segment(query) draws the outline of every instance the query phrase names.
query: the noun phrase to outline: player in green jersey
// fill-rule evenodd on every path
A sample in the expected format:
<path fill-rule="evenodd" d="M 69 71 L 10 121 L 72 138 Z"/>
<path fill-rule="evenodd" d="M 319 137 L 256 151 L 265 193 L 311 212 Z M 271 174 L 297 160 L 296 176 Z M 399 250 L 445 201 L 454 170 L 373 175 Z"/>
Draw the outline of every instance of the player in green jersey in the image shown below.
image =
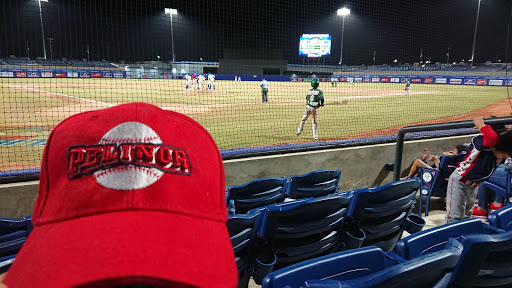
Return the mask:
<path fill-rule="evenodd" d="M 297 136 L 301 134 L 305 123 L 310 115 L 314 116 L 313 117 L 312 127 L 313 129 L 313 136 L 314 140 L 318 140 L 318 125 L 317 123 L 319 111 L 319 107 L 324 106 L 324 101 L 323 92 L 318 89 L 319 83 L 318 79 L 313 79 L 311 82 L 312 89 L 309 90 L 306 97 L 307 102 L 306 104 L 306 108 L 297 131 Z"/>

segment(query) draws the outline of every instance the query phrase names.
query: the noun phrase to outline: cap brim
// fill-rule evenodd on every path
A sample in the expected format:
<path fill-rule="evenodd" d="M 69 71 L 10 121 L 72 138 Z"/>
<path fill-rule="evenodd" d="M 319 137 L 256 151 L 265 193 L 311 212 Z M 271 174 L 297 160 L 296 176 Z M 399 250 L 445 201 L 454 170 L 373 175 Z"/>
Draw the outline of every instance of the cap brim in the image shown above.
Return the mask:
<path fill-rule="evenodd" d="M 142 211 L 128 211 L 88 216 L 57 223 L 47 224 L 36 227 L 28 238 L 10 269 L 5 281 L 9 288 L 24 287 L 73 287 L 110 279 L 112 283 L 124 277 L 134 277 L 142 279 L 161 279 L 177 283 L 200 287 L 237 287 L 238 275 L 233 251 L 225 223 L 166 212 Z"/>

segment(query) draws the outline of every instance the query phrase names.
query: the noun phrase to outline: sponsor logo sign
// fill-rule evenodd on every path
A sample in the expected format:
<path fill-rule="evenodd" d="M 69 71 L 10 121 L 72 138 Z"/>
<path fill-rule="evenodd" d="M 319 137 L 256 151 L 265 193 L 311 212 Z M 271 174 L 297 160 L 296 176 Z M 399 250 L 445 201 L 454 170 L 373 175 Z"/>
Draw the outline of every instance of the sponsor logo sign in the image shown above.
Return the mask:
<path fill-rule="evenodd" d="M 89 78 L 91 77 L 90 73 L 86 72 L 79 72 L 79 77 L 82 78 Z"/>
<path fill-rule="evenodd" d="M 114 73 L 113 76 L 115 78 L 123 78 L 123 74 L 121 73 Z M 297 81 L 297 79 L 292 79 L 295 81 Z"/>
<path fill-rule="evenodd" d="M 462 79 L 455 78 L 451 78 L 453 79 L 450 79 L 450 84 L 462 84 Z"/>
<path fill-rule="evenodd" d="M 67 72 L 67 77 L 72 78 L 77 78 L 78 76 L 78 72 Z"/>
<path fill-rule="evenodd" d="M 10 78 L 14 77 L 14 72 L 8 72 L 5 71 L 0 73 L 0 77 L 6 77 Z"/>
<path fill-rule="evenodd" d="M 489 85 L 496 86 L 502 86 L 503 84 L 503 80 L 499 80 L 493 79 L 488 81 Z"/>
<path fill-rule="evenodd" d="M 16 72 L 16 77 L 23 78 L 25 78 L 27 76 L 26 73 L 27 72 Z"/>
<path fill-rule="evenodd" d="M 447 79 L 445 78 L 435 78 L 435 83 L 440 84 L 445 84 L 447 83 Z"/>
<path fill-rule="evenodd" d="M 354 81 L 354 78 L 350 77 L 347 77 L 347 82 L 351 82 Z"/>
<path fill-rule="evenodd" d="M 381 82 L 386 82 L 386 83 L 390 81 L 390 79 L 388 78 L 381 78 Z"/>
<path fill-rule="evenodd" d="M 365 77 L 363 81 L 366 82 L 370 82 L 370 78 L 369 77 Z"/>
<path fill-rule="evenodd" d="M 347 81 L 346 77 L 340 77 L 340 82 L 346 82 Z"/>
<path fill-rule="evenodd" d="M 400 82 L 401 81 L 403 83 L 404 83 L 409 79 L 407 78 L 401 78 Z"/>
<path fill-rule="evenodd" d="M 112 73 L 108 72 L 107 73 L 103 73 L 103 77 L 106 78 L 112 78 Z"/>
<path fill-rule="evenodd" d="M 53 77 L 53 73 L 51 72 L 42 72 L 41 75 L 42 76 L 40 77 L 49 78 Z"/>
<path fill-rule="evenodd" d="M 487 79 L 478 79 L 477 81 L 477 85 L 487 85 Z"/>
<path fill-rule="evenodd" d="M 390 78 L 390 82 L 395 83 L 399 83 L 400 82 L 400 78 Z"/>
<path fill-rule="evenodd" d="M 507 86 L 512 86 L 512 80 L 508 80 L 507 82 Z"/>
<path fill-rule="evenodd" d="M 358 77 L 356 77 L 355 79 L 354 77 L 354 82 L 362 82 L 362 78 Z"/>
<path fill-rule="evenodd" d="M 370 82 L 380 82 L 380 78 L 375 77 L 371 79 L 372 81 Z"/>
<path fill-rule="evenodd" d="M 412 81 L 410 82 L 415 83 L 421 83 L 421 79 L 415 78 L 414 78 L 410 80 Z"/>
<path fill-rule="evenodd" d="M 433 83 L 433 78 L 425 78 L 424 81 L 424 83 Z"/>
<path fill-rule="evenodd" d="M 476 84 L 476 80 L 474 79 L 464 79 L 464 84 L 467 85 L 474 85 Z"/>
<path fill-rule="evenodd" d="M 91 72 L 91 77 L 94 78 L 100 78 L 102 77 L 102 73 L 94 72 L 92 74 Z"/>
<path fill-rule="evenodd" d="M 28 72 L 27 76 L 30 78 L 36 78 L 40 77 L 39 72 Z"/>
<path fill-rule="evenodd" d="M 56 78 L 64 78 L 68 75 L 66 73 L 58 72 L 56 72 L 55 75 Z"/>

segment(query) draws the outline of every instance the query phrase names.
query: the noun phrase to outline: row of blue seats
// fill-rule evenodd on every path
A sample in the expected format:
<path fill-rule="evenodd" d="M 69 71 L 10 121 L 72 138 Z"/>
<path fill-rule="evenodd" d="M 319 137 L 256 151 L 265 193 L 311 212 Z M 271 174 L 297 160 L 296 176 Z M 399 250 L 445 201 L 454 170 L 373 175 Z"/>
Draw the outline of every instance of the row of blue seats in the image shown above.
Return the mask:
<path fill-rule="evenodd" d="M 331 170 L 327 169 L 314 171 L 303 175 L 291 175 L 289 182 L 286 177 L 276 178 L 271 177 L 259 179 L 240 185 L 229 186 L 226 192 L 226 197 L 227 201 L 234 200 L 237 214 L 243 214 L 252 209 L 276 203 L 283 202 L 285 198 L 298 199 L 325 196 L 339 191 L 339 182 L 341 174 L 341 170 Z"/>
<path fill-rule="evenodd" d="M 21 248 L 26 239 L 32 230 L 33 226 L 31 221 L 31 217 L 15 218 L 0 218 L 0 274 L 6 271 L 10 266 L 14 260 L 18 252 Z"/>
<path fill-rule="evenodd" d="M 89 62 L 78 60 L 69 60 L 63 61 L 56 59 L 43 59 L 33 60 L 25 58 L 5 58 L 0 60 L 0 65 L 7 64 L 7 65 L 28 66 L 40 66 L 38 65 L 47 66 L 64 66 L 87 67 L 96 67 L 115 68 L 119 68 L 105 61 L 89 61 Z"/>
<path fill-rule="evenodd" d="M 239 287 L 246 287 L 250 276 L 254 277 L 255 282 L 259 284 L 264 276 L 272 271 L 306 260 L 346 250 L 375 245 L 384 251 L 390 251 L 401 237 L 404 230 L 413 233 L 421 230 L 425 224 L 424 220 L 411 213 L 415 196 L 420 184 L 417 178 L 399 181 L 381 186 L 335 193 L 327 196 L 303 199 L 269 205 L 251 210 L 246 214 L 237 214 L 229 215 L 227 226 L 231 238 L 239 272 Z"/>
<path fill-rule="evenodd" d="M 396 245 L 393 252 L 386 252 L 375 246 L 341 252 L 305 261 L 270 273 L 262 280 L 263 288 L 284 287 L 292 288 L 299 287 L 322 288 L 363 287 L 512 287 L 512 206 L 495 211 L 489 217 L 489 226 L 477 219 L 469 219 L 432 228 L 401 239 Z"/>

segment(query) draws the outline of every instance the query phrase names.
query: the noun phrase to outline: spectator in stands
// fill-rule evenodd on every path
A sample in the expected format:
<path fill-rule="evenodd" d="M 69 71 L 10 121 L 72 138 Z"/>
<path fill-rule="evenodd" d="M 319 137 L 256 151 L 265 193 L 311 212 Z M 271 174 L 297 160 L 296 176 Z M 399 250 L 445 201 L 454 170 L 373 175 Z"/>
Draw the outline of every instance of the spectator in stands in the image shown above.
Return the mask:
<path fill-rule="evenodd" d="M 81 113 L 66 119 L 53 130 L 45 148 L 41 169 L 39 191 L 33 214 L 34 229 L 17 256 L 4 280 L 8 288 L 29 287 L 136 287 L 196 287 L 237 287 L 238 274 L 233 251 L 226 225 L 227 217 L 223 162 L 219 151 L 213 139 L 203 127 L 187 116 L 143 103 L 131 103 L 107 109 Z"/>
<path fill-rule="evenodd" d="M 475 218 L 480 219 L 486 222 L 489 214 L 503 207 L 506 199 L 500 194 L 496 193 L 492 190 L 488 188 L 482 189 L 484 187 L 479 187 L 477 194 L 477 205 L 473 209 L 472 213 L 471 218 Z M 497 133 L 503 133 L 507 130 L 512 130 L 512 126 L 501 127 L 498 125 L 490 125 Z M 510 166 L 510 156 L 503 163 Z"/>
<path fill-rule="evenodd" d="M 418 159 L 414 160 L 410 167 L 409 174 L 405 177 L 401 178 L 401 180 L 404 180 L 411 177 L 415 177 L 419 175 L 419 167 L 422 167 L 433 168 L 424 161 L 421 159 Z M 470 147 L 468 144 L 463 144 L 461 145 L 457 145 L 454 150 L 450 151 L 443 152 L 443 156 L 456 155 L 460 153 L 467 153 Z M 427 159 L 426 160 L 434 162 L 434 166 L 438 169 L 439 168 L 440 160 L 437 156 L 433 155 L 428 155 Z"/>
<path fill-rule="evenodd" d="M 482 117 L 478 117 L 474 119 L 475 127 L 481 131 L 482 135 L 477 136 L 472 140 L 473 147 L 468 153 L 465 159 L 459 165 L 451 175 L 448 184 L 446 209 L 447 209 L 447 223 L 468 218 L 478 209 L 473 209 L 476 198 L 476 189 L 480 182 L 484 181 L 491 176 L 499 163 L 512 155 L 512 131 L 508 130 L 504 131 L 499 134 L 494 131 L 490 125 L 486 125 Z"/>

